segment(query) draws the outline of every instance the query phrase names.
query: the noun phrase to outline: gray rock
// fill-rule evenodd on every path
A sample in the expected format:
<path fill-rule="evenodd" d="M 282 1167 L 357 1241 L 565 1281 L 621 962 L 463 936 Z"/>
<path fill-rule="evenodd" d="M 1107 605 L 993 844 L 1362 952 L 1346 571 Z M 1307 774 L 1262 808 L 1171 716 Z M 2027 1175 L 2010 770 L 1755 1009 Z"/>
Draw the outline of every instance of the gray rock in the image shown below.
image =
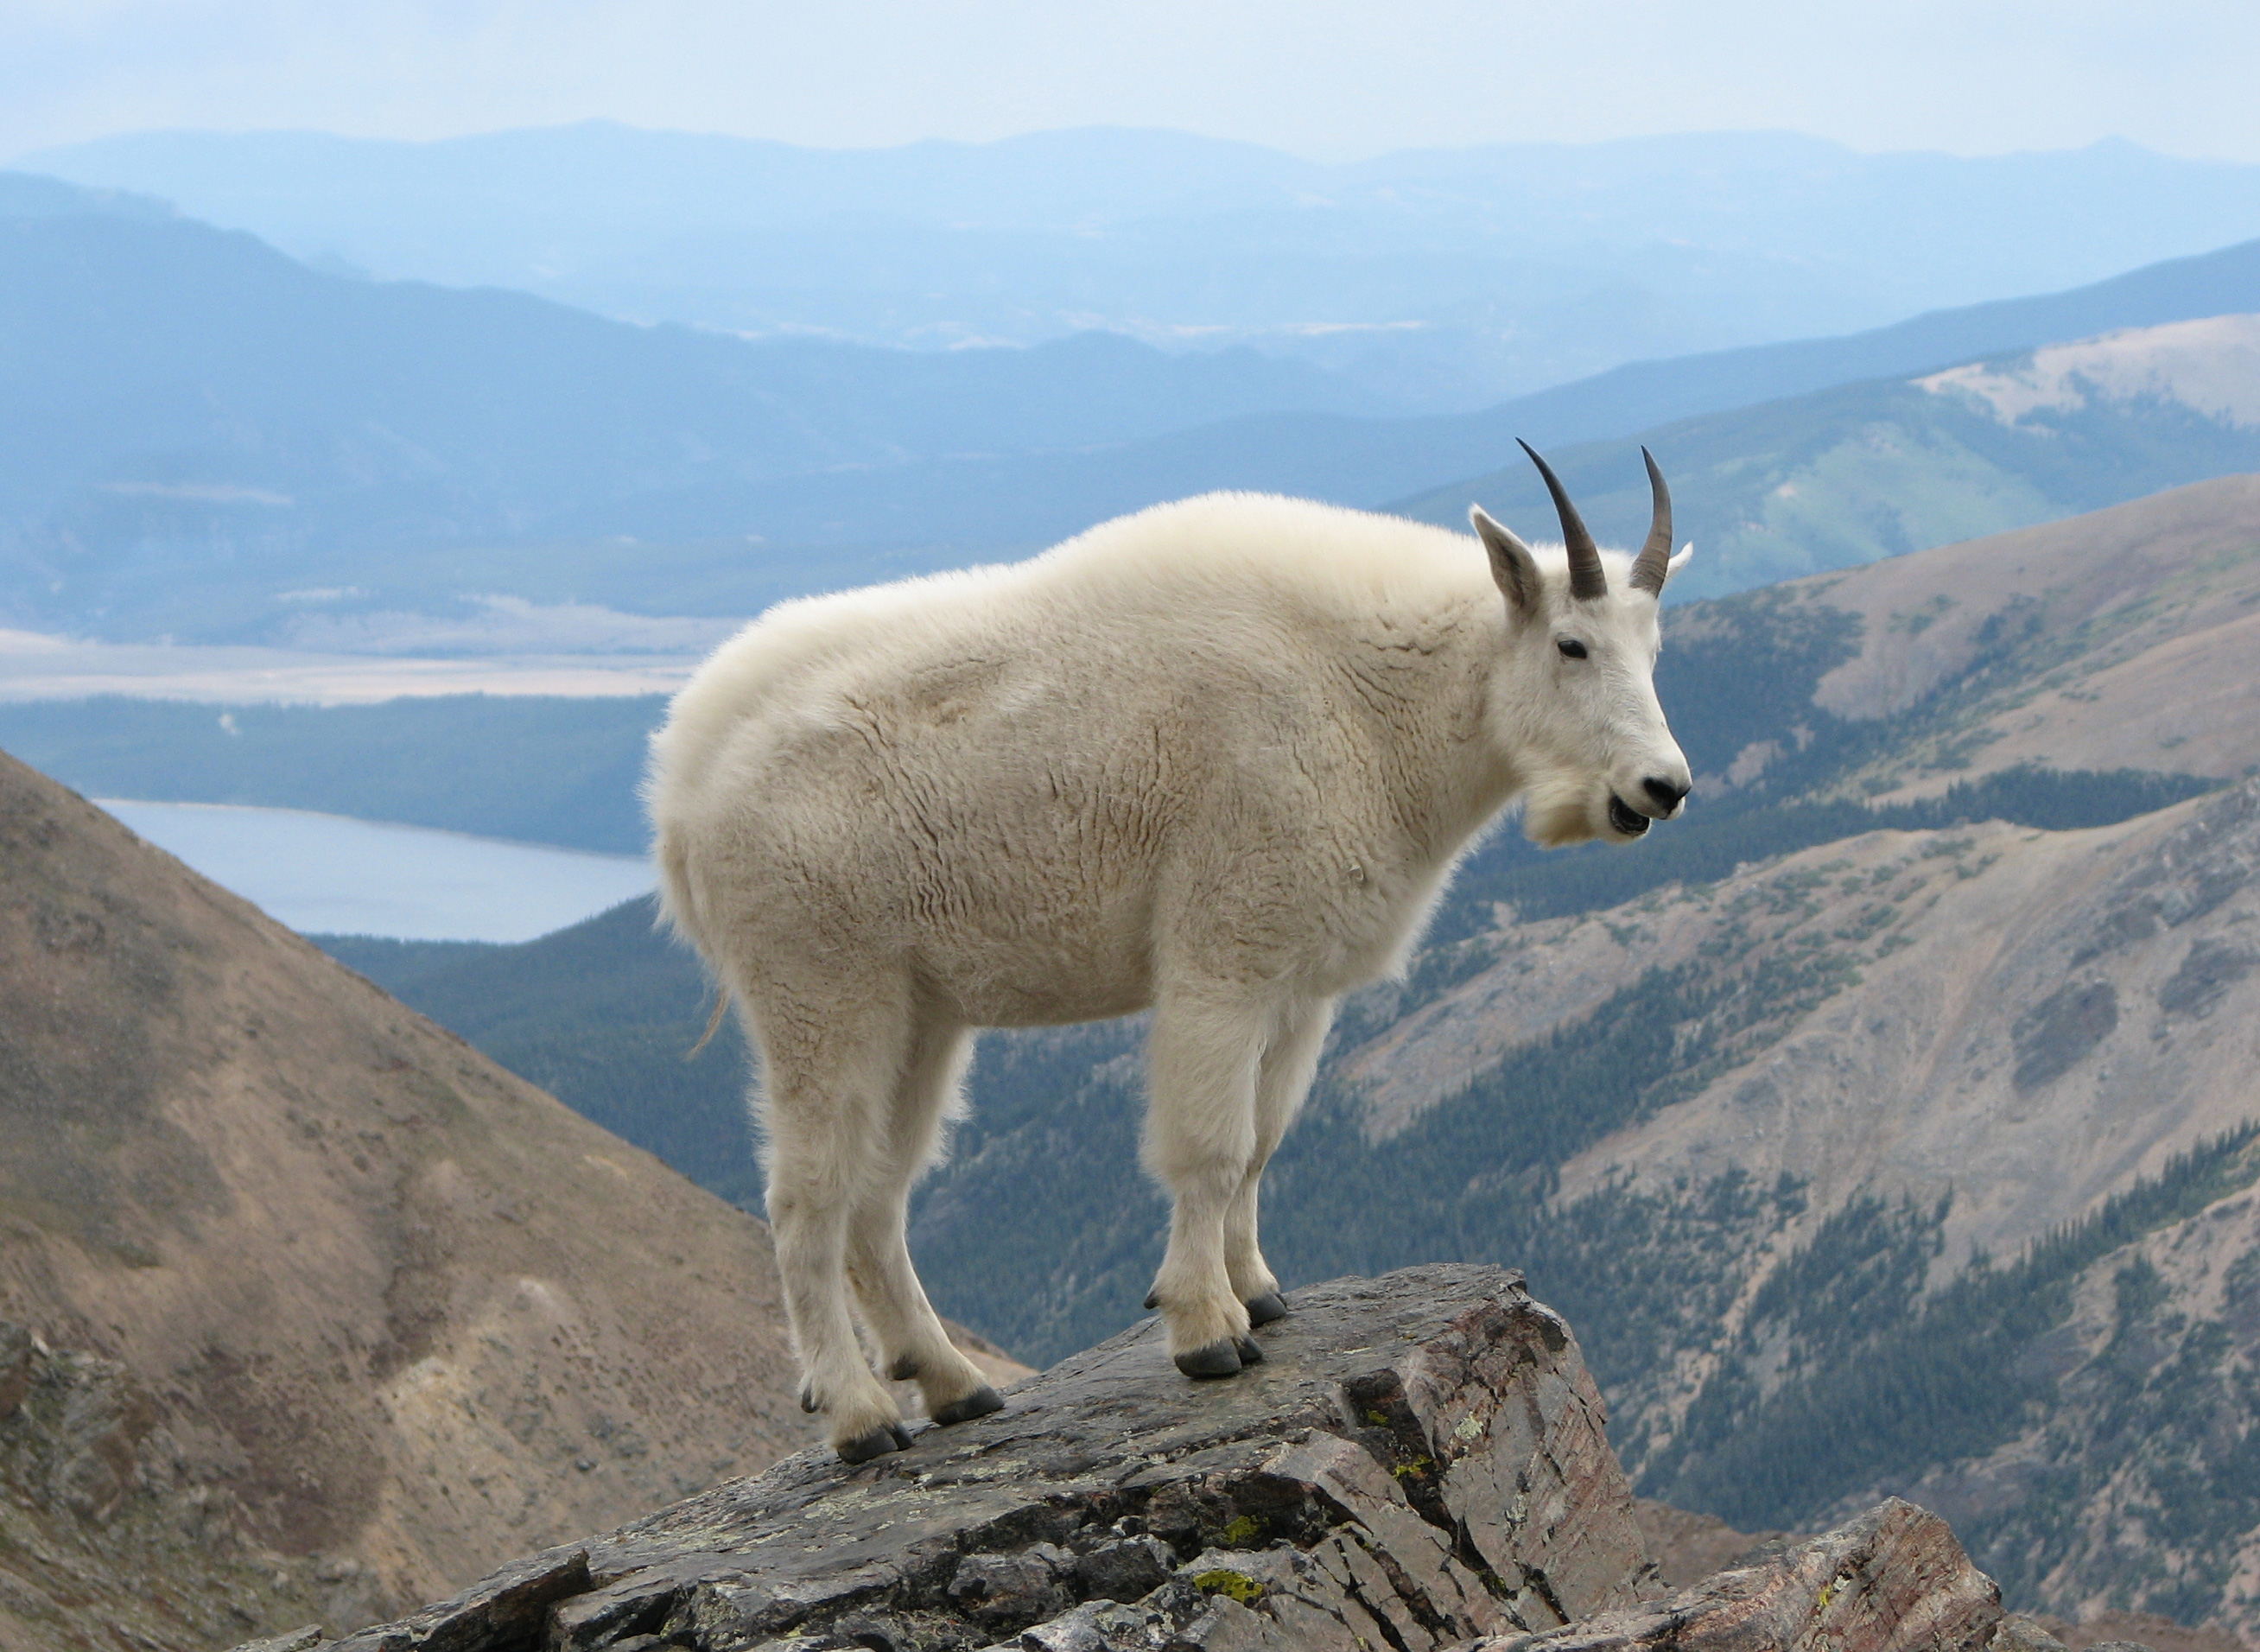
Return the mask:
<path fill-rule="evenodd" d="M 250 1643 L 240 1652 L 316 1652 L 333 1644 L 325 1640 L 322 1626 L 316 1622 L 280 1635 Z"/>
<path fill-rule="evenodd" d="M 1603 1405 L 1566 1327 L 1506 1271 L 1440 1264 L 1298 1291 L 1289 1317 L 1261 1329 L 1268 1360 L 1228 1382 L 1191 1384 L 1173 1369 L 1158 1322 L 1143 1324 L 1020 1386 L 1001 1414 L 916 1435 L 911 1448 L 850 1469 L 827 1450 L 809 1451 L 576 1548 L 526 1562 L 404 1623 L 361 1632 L 335 1652 L 2052 1652 L 2000 1613 L 1999 1596 L 1937 1516 L 1895 1500 L 1817 1540 L 1768 1546 L 1667 1600 L 1642 1550 L 1629 1491 L 1606 1440 Z"/>
<path fill-rule="evenodd" d="M 587 1549 L 560 1548 L 510 1565 L 450 1601 L 435 1606 L 399 1622 L 360 1630 L 335 1643 L 335 1652 L 521 1652 L 540 1643 L 551 1606 L 561 1599 L 586 1592 L 591 1585 Z"/>
<path fill-rule="evenodd" d="M 1910 1504 L 1892 1498 L 1830 1534 L 1780 1548 L 1750 1566 L 1724 1571 L 1670 1598 L 1615 1611 L 1543 1635 L 1484 1636 L 1461 1652 L 1786 1652 L 1790 1648 L 1827 1648 L 1827 1652 L 1988 1652 L 2002 1621 L 1998 1586 L 1970 1563 L 1946 1520 Z"/>
<path fill-rule="evenodd" d="M 36 1345 L 28 1327 L 9 1321 L 0 1320 L 0 1422 L 12 1416 L 28 1394 L 32 1378 Z"/>
<path fill-rule="evenodd" d="M 719 1487 L 587 1545 L 585 1582 L 556 1570 L 514 1568 L 403 1624 L 361 1631 L 338 1652 L 387 1652 L 411 1646 L 454 1652 L 623 1652 L 648 1641 L 711 1652 L 865 1647 L 897 1652 L 967 1652 L 991 1645 L 1057 1652 L 1261 1648 L 1441 1648 L 1484 1634 L 1541 1631 L 1654 1594 L 1627 1486 L 1605 1437 L 1605 1410 L 1566 1326 L 1502 1269 L 1441 1264 L 1299 1291 L 1287 1317 L 1258 1331 L 1268 1360 L 1230 1381 L 1195 1384 L 1173 1370 L 1159 1322 L 1148 1321 L 1019 1386 L 1000 1414 L 916 1435 L 912 1449 L 849 1469 L 825 1450 L 799 1453 L 758 1477 Z M 528 1635 L 525 1604 L 541 1598 L 540 1633 Z"/>
<path fill-rule="evenodd" d="M 2063 1643 L 2035 1618 L 2024 1613 L 2010 1613 L 2003 1617 L 1991 1641 L 1989 1652 L 2066 1652 Z"/>

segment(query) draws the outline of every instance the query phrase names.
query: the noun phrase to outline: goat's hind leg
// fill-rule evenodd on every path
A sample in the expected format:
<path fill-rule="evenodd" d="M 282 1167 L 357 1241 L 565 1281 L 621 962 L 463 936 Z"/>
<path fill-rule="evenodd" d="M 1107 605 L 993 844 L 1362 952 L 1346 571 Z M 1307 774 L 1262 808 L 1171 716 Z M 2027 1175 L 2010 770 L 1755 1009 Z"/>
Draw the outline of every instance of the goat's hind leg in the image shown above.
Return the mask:
<path fill-rule="evenodd" d="M 768 1208 L 787 1312 L 803 1375 L 802 1407 L 825 1414 L 827 1439 L 845 1462 L 858 1462 L 909 1445 L 898 1405 L 866 1362 L 850 1310 L 848 1272 L 850 1222 L 879 1176 L 890 1111 L 912 1038 L 909 994 L 888 983 L 857 983 L 855 990 L 826 994 L 824 1003 L 762 1004 L 754 1015 L 764 1065 L 759 1107 L 764 1129 Z"/>
<path fill-rule="evenodd" d="M 908 1253 L 905 1233 L 909 1194 L 919 1176 L 934 1160 L 942 1126 L 954 1113 L 972 1043 L 965 1028 L 926 1015 L 918 1024 L 893 1100 L 879 1173 L 849 1220 L 848 1272 L 888 1374 L 898 1380 L 917 1380 L 929 1416 L 940 1426 L 961 1422 L 1002 1409 L 1004 1401 L 983 1373 L 951 1341 L 923 1291 Z"/>

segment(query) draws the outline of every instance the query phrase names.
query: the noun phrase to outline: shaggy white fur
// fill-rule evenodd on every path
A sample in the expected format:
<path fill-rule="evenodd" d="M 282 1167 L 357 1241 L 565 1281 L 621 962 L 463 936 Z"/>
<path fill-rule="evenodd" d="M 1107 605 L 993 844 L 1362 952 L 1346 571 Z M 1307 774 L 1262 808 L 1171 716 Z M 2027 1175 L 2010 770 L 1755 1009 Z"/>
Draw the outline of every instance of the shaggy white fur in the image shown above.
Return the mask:
<path fill-rule="evenodd" d="M 1572 599 L 1558 548 L 1537 554 L 1478 512 L 1482 542 L 1421 524 L 1279 497 L 1223 493 L 1107 522 L 1033 560 L 780 605 L 721 647 L 680 694 L 654 744 L 648 791 L 667 916 L 706 956 L 740 1008 L 762 1062 L 757 1097 L 776 1245 L 810 1404 L 851 1461 L 894 1448 L 901 1419 L 859 1348 L 848 1290 L 888 1369 L 916 1377 L 938 1420 L 975 1415 L 998 1403 L 928 1306 L 903 1241 L 906 1199 L 955 1108 L 972 1028 L 1076 1021 L 1155 1008 L 1144 1160 L 1176 1196 L 1170 1241 L 1155 1290 L 1182 1367 L 1221 1375 L 1257 1356 L 1248 1305 L 1275 1309 L 1277 1284 L 1256 1244 L 1257 1180 L 1306 1091 L 1337 997 L 1400 960 L 1465 846 L 1517 794 L 1537 840 L 1626 839 L 1677 810 L 1688 772 L 1655 698 L 1658 602 L 1607 552 L 1608 595 Z"/>

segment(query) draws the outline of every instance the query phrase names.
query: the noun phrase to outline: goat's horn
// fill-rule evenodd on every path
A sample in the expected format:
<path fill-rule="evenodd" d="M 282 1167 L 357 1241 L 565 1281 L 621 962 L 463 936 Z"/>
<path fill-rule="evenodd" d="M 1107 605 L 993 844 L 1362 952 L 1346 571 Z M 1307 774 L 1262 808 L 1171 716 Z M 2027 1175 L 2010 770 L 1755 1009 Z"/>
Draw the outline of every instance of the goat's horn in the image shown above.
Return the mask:
<path fill-rule="evenodd" d="M 1553 499 L 1560 521 L 1568 557 L 1571 597 L 1583 600 L 1606 597 L 1608 586 L 1595 543 L 1563 487 L 1549 466 L 1527 441 L 1517 440 L 1538 468 Z"/>
<path fill-rule="evenodd" d="M 1643 447 L 1641 450 L 1650 482 L 1653 504 L 1651 529 L 1630 574 L 1630 584 L 1659 598 L 1668 574 L 1673 539 L 1673 519 L 1671 502 L 1666 483 L 1652 454 Z"/>

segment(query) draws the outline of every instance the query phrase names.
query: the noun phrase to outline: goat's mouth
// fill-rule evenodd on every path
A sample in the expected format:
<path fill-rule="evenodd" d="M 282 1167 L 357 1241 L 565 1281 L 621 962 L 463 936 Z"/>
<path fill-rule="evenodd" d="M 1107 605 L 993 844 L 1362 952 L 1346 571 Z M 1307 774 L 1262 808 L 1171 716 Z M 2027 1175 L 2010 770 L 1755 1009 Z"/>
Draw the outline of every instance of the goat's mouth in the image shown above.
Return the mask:
<path fill-rule="evenodd" d="M 1607 812 L 1610 824 L 1619 833 L 1628 837 L 1637 837 L 1646 833 L 1652 823 L 1649 818 L 1632 809 L 1612 791 L 1610 795 Z"/>

